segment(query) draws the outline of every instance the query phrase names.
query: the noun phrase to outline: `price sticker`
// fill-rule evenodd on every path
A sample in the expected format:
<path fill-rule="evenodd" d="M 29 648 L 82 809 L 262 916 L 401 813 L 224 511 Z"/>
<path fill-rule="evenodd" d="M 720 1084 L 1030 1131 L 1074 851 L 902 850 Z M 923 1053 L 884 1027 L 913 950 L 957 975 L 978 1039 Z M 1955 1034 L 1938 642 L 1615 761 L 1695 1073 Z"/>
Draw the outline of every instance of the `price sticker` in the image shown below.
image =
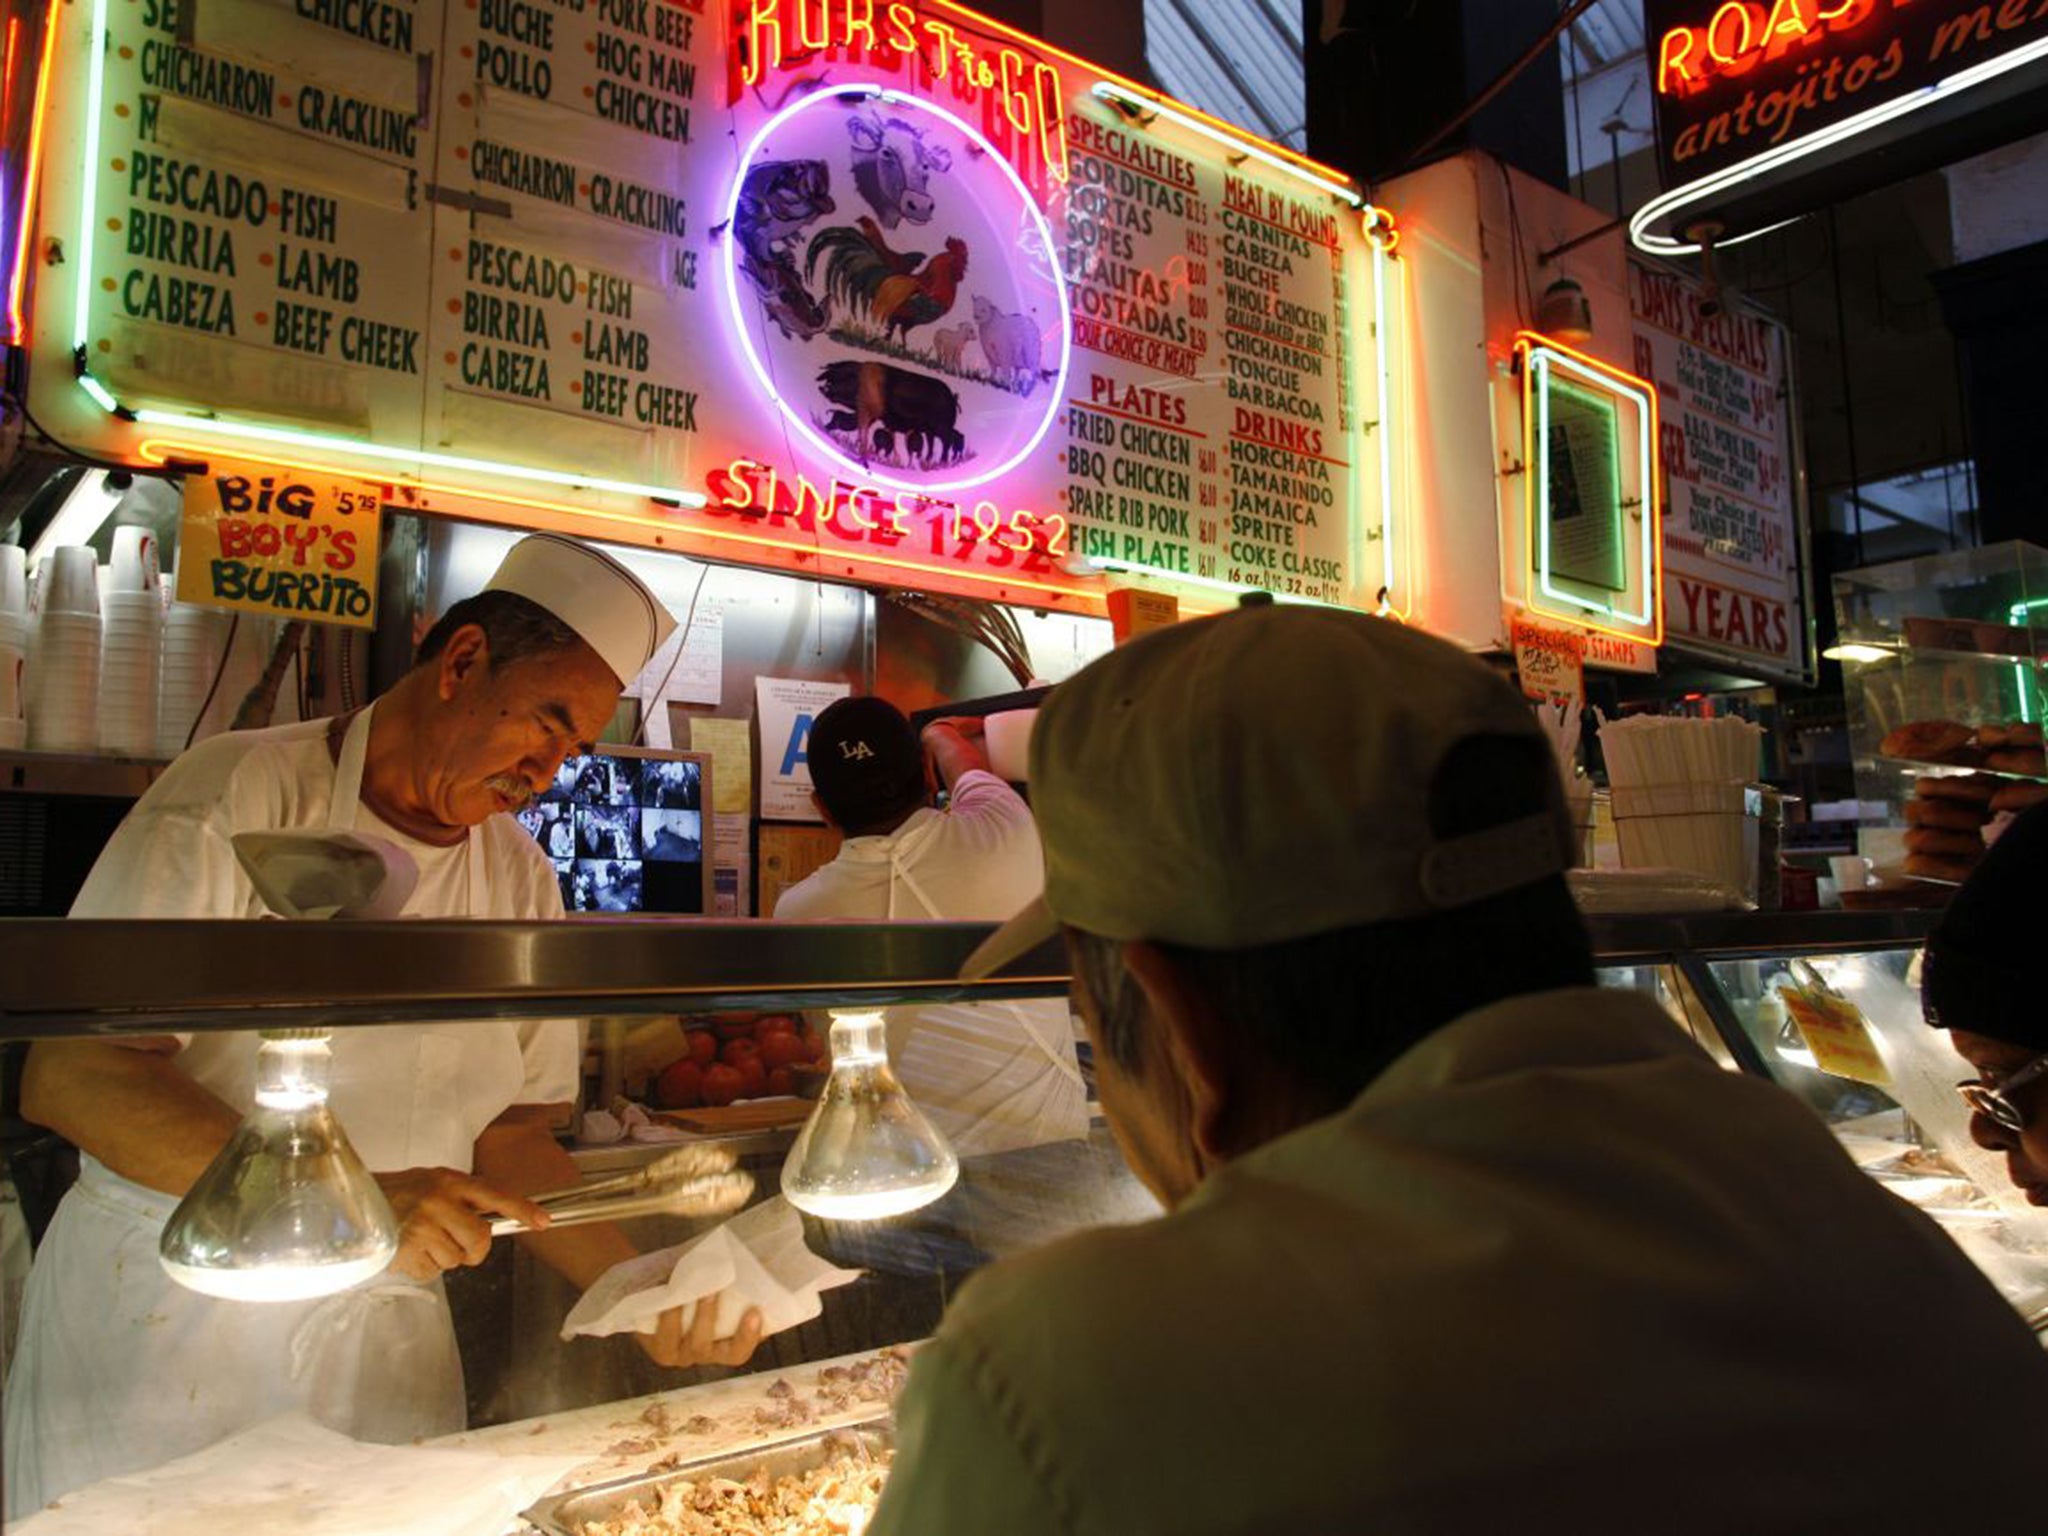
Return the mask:
<path fill-rule="evenodd" d="M 1862 1012 L 1850 1001 L 1833 992 L 1820 989 L 1786 988 L 1781 994 L 1788 1013 L 1820 1070 L 1834 1076 L 1879 1087 L 1889 1087 L 1892 1080 Z"/>

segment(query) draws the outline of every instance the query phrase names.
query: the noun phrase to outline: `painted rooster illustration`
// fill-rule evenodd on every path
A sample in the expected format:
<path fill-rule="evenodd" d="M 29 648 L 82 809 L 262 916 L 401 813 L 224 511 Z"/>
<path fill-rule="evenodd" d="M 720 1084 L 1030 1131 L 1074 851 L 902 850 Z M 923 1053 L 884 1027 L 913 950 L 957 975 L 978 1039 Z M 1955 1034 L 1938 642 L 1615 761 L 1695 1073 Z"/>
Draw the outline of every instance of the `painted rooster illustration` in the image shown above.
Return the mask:
<path fill-rule="evenodd" d="M 969 264 L 966 243 L 949 236 L 942 251 L 927 258 L 922 252 L 892 251 L 876 221 L 863 214 L 855 227 L 840 225 L 823 230 L 810 240 L 806 258 L 806 279 L 812 279 L 823 258 L 826 293 L 849 310 L 863 306 L 887 334 L 906 335 L 914 327 L 929 325 L 944 317 L 953 305 Z"/>

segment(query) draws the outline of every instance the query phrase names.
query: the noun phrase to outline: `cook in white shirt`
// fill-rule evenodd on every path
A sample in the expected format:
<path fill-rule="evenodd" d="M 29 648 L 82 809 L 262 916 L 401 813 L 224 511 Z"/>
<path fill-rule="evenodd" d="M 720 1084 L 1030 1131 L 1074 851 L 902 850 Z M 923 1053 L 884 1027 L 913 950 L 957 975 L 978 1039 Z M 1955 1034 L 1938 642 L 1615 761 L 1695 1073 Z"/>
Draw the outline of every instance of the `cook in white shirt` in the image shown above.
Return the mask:
<path fill-rule="evenodd" d="M 344 1029 L 333 1037 L 332 1106 L 401 1222 L 400 1251 L 385 1277 L 337 1296 L 296 1303 L 231 1303 L 184 1290 L 166 1277 L 155 1254 L 163 1222 L 251 1105 L 257 1036 L 249 1032 L 37 1043 L 22 1074 L 22 1113 L 80 1146 L 82 1176 L 61 1205 L 35 1259 L 5 1405 L 5 1484 L 10 1518 L 96 1479 L 169 1461 L 273 1414 L 297 1409 L 356 1437 L 394 1443 L 462 1428 L 464 1389 L 440 1274 L 486 1258 L 493 1216 L 547 1224 L 523 1193 L 575 1184 L 579 1173 L 551 1132 L 576 1093 L 581 1044 L 574 1019 Z M 414 668 L 373 705 L 350 717 L 215 737 L 182 756 L 137 804 L 103 852 L 71 912 L 74 917 L 261 917 L 265 910 L 230 847 L 234 834 L 255 829 L 351 829 L 397 842 L 421 869 L 407 916 L 535 919 L 563 913 L 553 866 L 510 815 L 608 724 L 621 691 L 673 629 L 673 619 L 626 568 L 589 546 L 543 534 L 515 545 L 484 592 L 453 607 L 423 642 Z M 615 1226 L 593 1225 L 525 1236 L 529 1250 L 581 1289 L 635 1250 Z M 755 1313 L 726 1341 L 709 1338 L 712 1307 L 697 1308 L 703 1327 L 686 1335 L 675 1311 L 637 1342 L 661 1365 L 744 1362 L 759 1338 Z"/>

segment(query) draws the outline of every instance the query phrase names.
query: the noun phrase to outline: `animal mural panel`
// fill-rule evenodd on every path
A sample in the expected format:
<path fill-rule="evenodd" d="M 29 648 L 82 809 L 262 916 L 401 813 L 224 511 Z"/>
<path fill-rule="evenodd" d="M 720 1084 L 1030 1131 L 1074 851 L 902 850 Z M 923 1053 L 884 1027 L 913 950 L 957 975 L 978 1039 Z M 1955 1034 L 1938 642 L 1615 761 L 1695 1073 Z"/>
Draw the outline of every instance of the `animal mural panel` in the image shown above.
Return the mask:
<path fill-rule="evenodd" d="M 732 226 L 738 270 L 759 299 L 767 318 L 787 337 L 804 341 L 825 328 L 825 308 L 812 296 L 799 275 L 793 249 L 802 230 L 837 210 L 830 192 L 830 169 L 823 160 L 768 161 L 751 166 L 741 181 Z"/>
<path fill-rule="evenodd" d="M 1070 322 L 1050 228 L 1014 171 L 970 126 L 935 104 L 852 87 L 817 91 L 775 116 L 756 140 L 735 190 L 729 269 L 735 319 L 772 402 L 802 439 L 837 463 L 831 472 L 932 493 L 965 488 L 1024 462 L 1059 412 Z"/>

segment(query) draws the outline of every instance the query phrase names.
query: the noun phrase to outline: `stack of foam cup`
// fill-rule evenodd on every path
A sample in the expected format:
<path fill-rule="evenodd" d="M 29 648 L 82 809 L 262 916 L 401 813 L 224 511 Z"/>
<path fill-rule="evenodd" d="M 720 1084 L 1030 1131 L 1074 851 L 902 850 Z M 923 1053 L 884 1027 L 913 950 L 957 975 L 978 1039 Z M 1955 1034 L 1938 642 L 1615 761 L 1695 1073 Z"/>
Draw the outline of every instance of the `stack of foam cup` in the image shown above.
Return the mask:
<path fill-rule="evenodd" d="M 0 545 L 0 749 L 19 749 L 26 744 L 25 677 L 29 630 L 28 595 L 24 549 L 19 545 Z"/>
<path fill-rule="evenodd" d="M 41 602 L 34 647 L 34 664 L 27 674 L 27 738 L 31 749 L 52 752 L 92 752 L 97 744 L 97 709 L 102 633 L 96 558 L 90 546 L 75 545 L 56 548 L 46 558 L 40 581 Z"/>
<path fill-rule="evenodd" d="M 158 552 L 154 533 L 142 526 L 116 528 L 103 599 L 103 634 L 100 664 L 98 742 L 102 751 L 123 757 L 148 758 L 157 750 L 158 689 L 164 626 Z"/>
<path fill-rule="evenodd" d="M 194 727 L 225 659 L 232 618 L 226 611 L 173 601 L 166 616 L 162 666 L 160 672 L 155 755 L 169 760 L 184 751 L 188 737 L 195 739 Z"/>

